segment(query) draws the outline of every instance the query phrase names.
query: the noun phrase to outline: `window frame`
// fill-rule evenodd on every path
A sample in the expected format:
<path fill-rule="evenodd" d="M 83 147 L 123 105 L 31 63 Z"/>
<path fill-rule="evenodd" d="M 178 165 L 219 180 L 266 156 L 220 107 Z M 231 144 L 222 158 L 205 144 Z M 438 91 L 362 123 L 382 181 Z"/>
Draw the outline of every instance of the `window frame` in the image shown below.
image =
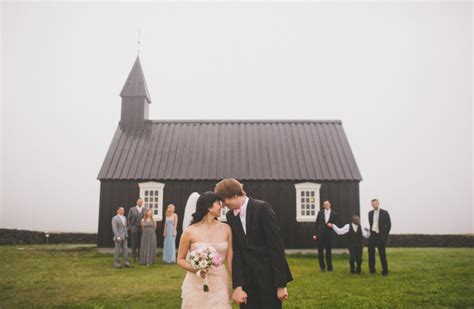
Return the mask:
<path fill-rule="evenodd" d="M 149 208 L 147 204 L 147 202 L 145 202 L 145 191 L 147 190 L 151 190 L 158 191 L 158 194 L 157 215 L 153 214 L 153 219 L 156 221 L 162 221 L 163 219 L 163 195 L 165 183 L 163 183 L 150 181 L 148 182 L 143 182 L 138 184 L 140 190 L 139 195 L 144 201 L 144 206 L 146 207 L 145 209 Z M 154 207 L 152 207 L 152 209 L 157 209 Z"/>
<path fill-rule="evenodd" d="M 296 222 L 315 222 L 318 212 L 320 208 L 320 192 L 321 184 L 309 182 L 304 182 L 306 183 L 301 183 L 295 184 L 296 194 Z M 304 198 L 302 194 L 303 191 L 310 191 L 308 192 L 314 191 L 314 215 L 302 215 L 302 204 L 301 199 Z"/>
<path fill-rule="evenodd" d="M 226 215 L 229 210 L 230 209 L 226 206 L 223 206 L 221 209 L 220 213 L 221 213 L 219 217 L 217 219 L 222 222 L 227 222 Z"/>

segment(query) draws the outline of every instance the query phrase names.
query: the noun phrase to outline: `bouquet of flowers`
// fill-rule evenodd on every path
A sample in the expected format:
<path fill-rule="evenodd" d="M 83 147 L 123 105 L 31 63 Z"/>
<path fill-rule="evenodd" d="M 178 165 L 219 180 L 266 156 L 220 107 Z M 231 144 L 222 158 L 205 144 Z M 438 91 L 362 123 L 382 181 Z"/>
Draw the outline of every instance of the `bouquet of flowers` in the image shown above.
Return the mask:
<path fill-rule="evenodd" d="M 187 261 L 193 268 L 198 270 L 197 274 L 200 278 L 203 271 L 206 273 L 212 267 L 217 267 L 222 265 L 222 260 L 215 248 L 210 246 L 205 248 L 198 248 L 192 251 L 188 256 Z M 208 292 L 209 288 L 207 278 L 204 274 L 203 292 Z"/>

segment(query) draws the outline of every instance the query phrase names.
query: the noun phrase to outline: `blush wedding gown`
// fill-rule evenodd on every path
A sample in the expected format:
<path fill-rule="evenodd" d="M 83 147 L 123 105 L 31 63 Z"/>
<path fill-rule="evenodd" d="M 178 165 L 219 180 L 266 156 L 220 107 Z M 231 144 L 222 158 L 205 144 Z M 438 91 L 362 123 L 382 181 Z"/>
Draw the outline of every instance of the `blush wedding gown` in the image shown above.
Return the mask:
<path fill-rule="evenodd" d="M 232 308 L 231 304 L 230 281 L 226 267 L 223 264 L 218 267 L 213 267 L 208 271 L 207 276 L 209 291 L 204 293 L 203 289 L 204 279 L 198 277 L 195 273 L 187 272 L 183 281 L 182 288 L 182 309 L 228 309 Z M 228 248 L 228 241 L 223 241 L 215 243 L 205 242 L 196 242 L 191 244 L 190 250 L 192 251 L 200 247 L 206 248 L 206 247 L 210 246 L 214 247 L 221 257 L 222 261 L 225 261 Z"/>

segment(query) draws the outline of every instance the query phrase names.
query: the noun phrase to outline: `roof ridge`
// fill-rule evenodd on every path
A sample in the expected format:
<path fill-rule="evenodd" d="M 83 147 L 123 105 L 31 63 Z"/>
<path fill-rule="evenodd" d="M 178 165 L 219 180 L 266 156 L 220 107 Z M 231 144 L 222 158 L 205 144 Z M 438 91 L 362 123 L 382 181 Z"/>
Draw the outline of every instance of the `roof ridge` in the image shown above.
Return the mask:
<path fill-rule="evenodd" d="M 153 120 L 148 120 L 148 122 L 157 123 L 342 123 L 342 121 L 334 119 L 335 120 L 326 120 L 294 119 L 253 119 L 255 120 L 249 119 L 224 119 L 220 120 L 216 119 L 162 119 L 158 120 L 157 119 Z"/>

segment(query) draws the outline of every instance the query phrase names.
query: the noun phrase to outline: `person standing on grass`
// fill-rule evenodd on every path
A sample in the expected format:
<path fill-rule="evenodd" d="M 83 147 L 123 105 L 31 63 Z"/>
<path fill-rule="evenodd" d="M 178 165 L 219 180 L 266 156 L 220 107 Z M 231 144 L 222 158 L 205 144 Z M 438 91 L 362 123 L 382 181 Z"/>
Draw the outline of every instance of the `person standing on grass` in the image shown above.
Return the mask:
<path fill-rule="evenodd" d="M 146 209 L 144 217 L 141 222 L 142 231 L 142 235 L 140 247 L 140 251 L 139 256 L 140 264 L 148 266 L 156 262 L 156 250 L 157 246 L 156 235 L 156 223 L 153 218 L 153 214 L 152 209 Z"/>
<path fill-rule="evenodd" d="M 169 264 L 176 263 L 176 237 L 177 233 L 178 217 L 175 211 L 175 207 L 172 203 L 167 207 L 164 228 L 163 235 L 164 239 L 163 250 L 163 262 Z"/>
<path fill-rule="evenodd" d="M 128 260 L 128 247 L 127 242 L 128 238 L 127 229 L 127 220 L 124 214 L 125 211 L 123 207 L 119 207 L 117 210 L 117 214 L 112 218 L 112 228 L 114 236 L 113 238 L 115 246 L 114 255 L 114 266 L 117 268 L 122 268 L 120 261 L 120 255 L 122 254 L 124 258 L 124 267 L 133 267 Z"/>
<path fill-rule="evenodd" d="M 319 264 L 321 271 L 326 271 L 326 266 L 324 260 L 324 253 L 325 253 L 327 268 L 328 272 L 333 270 L 332 261 L 332 253 L 331 255 L 332 247 L 332 229 L 327 226 L 328 222 L 329 223 L 335 224 L 337 219 L 337 213 L 331 210 L 331 204 L 329 200 L 325 200 L 323 203 L 323 209 L 319 211 L 315 222 L 315 226 L 316 234 L 312 236 L 314 240 L 318 241 L 318 254 Z"/>
<path fill-rule="evenodd" d="M 375 198 L 371 200 L 371 204 L 373 208 L 369 213 L 370 235 L 368 243 L 369 265 L 370 272 L 373 274 L 376 272 L 375 263 L 375 248 L 377 247 L 379 253 L 382 266 L 382 275 L 387 277 L 388 273 L 388 267 L 386 255 L 386 244 L 391 228 L 391 220 L 388 211 L 381 209 L 378 199 Z"/>
<path fill-rule="evenodd" d="M 234 290 L 232 299 L 239 304 L 241 309 L 282 308 L 282 303 L 289 298 L 287 285 L 293 278 L 285 256 L 285 250 L 279 222 L 273 209 L 268 202 L 249 197 L 243 189 L 243 185 L 235 179 L 229 178 L 220 181 L 215 187 L 214 191 L 222 202 L 230 209 L 225 215 L 232 232 L 233 247 L 233 256 L 231 265 L 232 283 Z"/>
<path fill-rule="evenodd" d="M 131 240 L 132 252 L 133 258 L 136 263 L 139 257 L 139 253 L 141 238 L 142 234 L 141 221 L 144 215 L 145 211 L 143 204 L 143 200 L 140 198 L 136 201 L 136 206 L 130 208 L 127 219 L 128 219 L 129 226 L 131 234 Z"/>
<path fill-rule="evenodd" d="M 348 234 L 348 247 L 350 255 L 350 272 L 360 274 L 361 270 L 363 247 L 363 237 L 368 238 L 370 234 L 367 230 L 362 229 L 359 216 L 355 215 L 352 218 L 352 222 L 343 226 L 342 228 L 338 228 L 335 224 L 329 223 L 327 225 L 328 227 L 333 229 L 338 235 Z"/>

